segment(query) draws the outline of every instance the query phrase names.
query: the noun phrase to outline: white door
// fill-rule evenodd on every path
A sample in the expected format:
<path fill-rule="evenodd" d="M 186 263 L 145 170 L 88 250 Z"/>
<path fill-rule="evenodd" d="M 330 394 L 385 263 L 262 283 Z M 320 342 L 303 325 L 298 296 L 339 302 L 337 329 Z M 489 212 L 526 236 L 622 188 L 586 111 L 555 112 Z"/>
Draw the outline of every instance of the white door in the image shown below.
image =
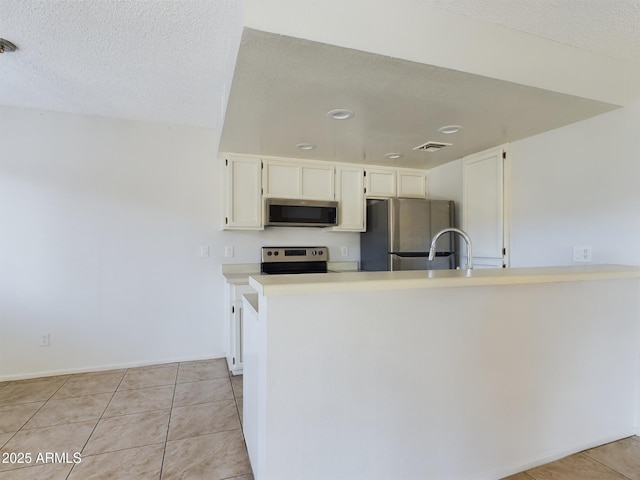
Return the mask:
<path fill-rule="evenodd" d="M 466 231 L 472 240 L 474 268 L 499 268 L 508 266 L 508 258 L 506 249 L 505 200 L 505 181 L 504 168 L 506 157 L 506 150 L 505 145 L 463 158 L 463 188 L 462 229 Z M 465 259 L 461 259 L 461 264 L 465 264 Z M 463 248 L 461 256 L 465 255 Z"/>

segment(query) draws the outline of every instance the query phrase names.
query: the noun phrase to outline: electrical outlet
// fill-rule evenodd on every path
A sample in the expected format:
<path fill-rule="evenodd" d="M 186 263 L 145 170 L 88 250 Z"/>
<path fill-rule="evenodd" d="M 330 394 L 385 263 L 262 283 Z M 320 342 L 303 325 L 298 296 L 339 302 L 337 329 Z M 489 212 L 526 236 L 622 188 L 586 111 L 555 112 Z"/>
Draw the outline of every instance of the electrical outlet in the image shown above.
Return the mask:
<path fill-rule="evenodd" d="M 592 246 L 573 246 L 573 261 L 577 263 L 591 263 L 592 259 Z"/>
<path fill-rule="evenodd" d="M 210 249 L 209 246 L 201 246 L 200 253 L 203 258 L 209 257 L 210 253 Z"/>
<path fill-rule="evenodd" d="M 50 334 L 48 333 L 44 333 L 40 335 L 40 341 L 39 345 L 42 346 L 49 346 L 50 344 Z"/>
<path fill-rule="evenodd" d="M 341 253 L 342 257 L 347 257 L 348 255 L 348 246 L 341 246 Z"/>
<path fill-rule="evenodd" d="M 230 258 L 234 256 L 234 247 L 232 246 L 225 246 L 224 252 L 224 256 L 227 258 Z"/>

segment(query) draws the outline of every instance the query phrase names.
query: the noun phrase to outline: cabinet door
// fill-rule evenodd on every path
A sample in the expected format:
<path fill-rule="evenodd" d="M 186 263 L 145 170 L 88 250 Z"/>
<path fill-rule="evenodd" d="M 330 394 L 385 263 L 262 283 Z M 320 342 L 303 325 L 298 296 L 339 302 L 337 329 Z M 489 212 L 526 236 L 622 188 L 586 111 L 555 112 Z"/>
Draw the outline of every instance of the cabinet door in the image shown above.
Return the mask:
<path fill-rule="evenodd" d="M 301 166 L 302 198 L 314 200 L 334 200 L 334 167 L 330 164 L 317 164 L 304 164 Z"/>
<path fill-rule="evenodd" d="M 464 158 L 463 163 L 463 228 L 470 236 L 472 243 L 474 264 L 481 268 L 501 267 L 506 264 L 505 253 L 504 194 L 504 149 L 500 147 L 475 154 Z M 461 259 L 462 264 L 466 263 Z"/>
<path fill-rule="evenodd" d="M 228 157 L 225 161 L 226 184 L 225 193 L 226 198 L 225 229 L 235 229 L 258 230 L 263 229 L 262 214 L 262 183 L 261 160 L 254 158 Z"/>
<path fill-rule="evenodd" d="M 366 196 L 375 197 L 395 197 L 397 193 L 396 169 L 366 169 Z"/>
<path fill-rule="evenodd" d="M 364 190 L 364 168 L 354 167 L 338 166 L 336 169 L 336 194 L 339 204 L 338 217 L 339 225 L 331 230 L 335 231 L 349 231 L 360 232 L 365 231 L 365 213 Z"/>
<path fill-rule="evenodd" d="M 231 370 L 232 374 L 236 375 L 242 373 L 243 365 L 243 341 L 242 337 L 243 331 L 243 304 L 242 300 L 235 300 L 233 308 L 233 323 L 232 336 L 233 350 Z"/>
<path fill-rule="evenodd" d="M 397 192 L 399 197 L 412 198 L 427 198 L 427 189 L 426 172 L 422 171 L 399 169 L 397 173 Z"/>
<path fill-rule="evenodd" d="M 230 336 L 228 361 L 230 371 L 235 375 L 241 374 L 243 370 L 243 332 L 244 310 L 242 298 L 242 294 L 256 292 L 250 285 L 236 285 L 232 287 L 231 299 Z"/>
<path fill-rule="evenodd" d="M 292 162 L 269 160 L 265 162 L 264 177 L 264 183 L 266 187 L 265 196 L 273 198 L 289 198 L 319 200 L 334 200 L 334 167 L 331 163 L 309 162 Z"/>
<path fill-rule="evenodd" d="M 275 198 L 301 198 L 302 194 L 302 187 L 301 168 L 299 164 L 269 160 L 265 162 L 264 174 L 265 196 Z"/>

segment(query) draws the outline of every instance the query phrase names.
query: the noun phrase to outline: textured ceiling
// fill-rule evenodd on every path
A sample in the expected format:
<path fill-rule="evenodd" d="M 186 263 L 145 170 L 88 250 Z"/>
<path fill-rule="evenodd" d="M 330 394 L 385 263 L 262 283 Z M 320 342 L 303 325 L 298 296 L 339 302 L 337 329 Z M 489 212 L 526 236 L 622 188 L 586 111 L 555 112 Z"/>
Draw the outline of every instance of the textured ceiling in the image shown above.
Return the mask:
<path fill-rule="evenodd" d="M 575 47 L 615 58 L 628 59 L 640 59 L 640 0 L 417 0 L 420 4 L 485 21 L 498 24 Z"/>
<path fill-rule="evenodd" d="M 465 123 L 465 130 L 450 150 L 441 152 L 442 159 L 606 111 L 611 106 L 498 81 L 387 57 L 330 46 L 335 30 L 328 30 L 326 44 L 288 42 L 287 38 L 244 43 L 255 51 L 240 52 L 243 66 L 232 90 L 246 91 L 254 106 L 232 99 L 223 143 L 241 151 L 265 154 L 299 155 L 290 145 L 303 141 L 318 143 L 318 149 L 309 154 L 321 158 L 360 161 L 377 159 L 380 153 L 403 149 L 405 161 L 416 156 L 406 148 L 433 138 L 433 128 L 448 123 Z M 283 19 L 307 29 L 313 26 L 292 16 L 293 0 L 0 0 L 0 36 L 17 44 L 20 50 L 0 56 L 0 106 L 6 106 L 216 128 L 220 132 L 243 27 L 242 10 L 260 4 L 263 15 Z M 408 4 L 424 8 L 424 16 L 439 11 L 458 18 L 471 17 L 487 25 L 496 24 L 616 58 L 640 62 L 640 0 L 404 0 L 397 5 L 389 0 L 336 2 L 307 2 L 299 5 L 320 4 L 330 18 L 348 17 L 365 22 L 376 4 L 385 4 L 400 17 Z M 322 122 L 330 99 L 333 107 L 354 105 L 358 116 L 348 127 Z M 528 121 L 520 118 L 523 104 L 538 98 Z M 426 77 L 442 90 L 440 97 L 424 87 Z M 483 51 L 478 58 L 492 60 L 490 51 Z M 349 74 L 342 82 L 337 66 Z M 286 85 L 292 94 L 283 94 L 281 86 Z M 252 57 L 264 50 L 265 56 Z M 238 140 L 244 130 L 244 142 Z"/>
<path fill-rule="evenodd" d="M 0 0 L 0 36 L 18 45 L 18 51 L 0 56 L 0 106 L 8 106 L 178 124 L 185 124 L 215 128 L 221 126 L 226 92 L 232 73 L 242 24 L 240 8 L 236 0 L 128 1 L 96 0 Z"/>
<path fill-rule="evenodd" d="M 618 108 L 612 105 L 587 99 L 443 68 L 245 28 L 237 62 L 220 148 L 228 152 L 430 168 L 490 147 L 524 138 Z M 436 153 L 413 151 L 414 147 L 431 140 L 454 144 Z M 356 112 L 353 119 L 342 121 L 331 120 L 325 114 L 335 108 L 347 108 Z M 462 124 L 465 130 L 455 135 L 444 135 L 436 129 L 449 124 Z M 318 146 L 315 150 L 302 152 L 294 146 L 300 143 L 310 143 Z M 400 160 L 387 160 L 384 155 L 392 152 L 402 153 Z"/>

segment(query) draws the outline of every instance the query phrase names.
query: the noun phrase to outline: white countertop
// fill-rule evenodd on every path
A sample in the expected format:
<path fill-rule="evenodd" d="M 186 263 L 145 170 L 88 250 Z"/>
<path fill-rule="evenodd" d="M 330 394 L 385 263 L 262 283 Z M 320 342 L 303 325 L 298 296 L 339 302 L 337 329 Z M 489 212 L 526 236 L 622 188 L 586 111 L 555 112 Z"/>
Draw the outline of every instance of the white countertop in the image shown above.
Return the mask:
<path fill-rule="evenodd" d="M 223 273 L 223 276 L 228 283 L 234 285 L 244 285 L 249 284 L 249 276 L 260 276 L 261 274 L 258 270 L 257 272 L 237 273 Z"/>
<path fill-rule="evenodd" d="M 380 272 L 349 272 L 318 274 L 276 275 L 261 275 L 250 276 L 249 283 L 259 294 L 266 296 L 278 296 L 385 290 L 398 290 L 432 288 L 525 284 L 560 282 L 640 277 L 640 267 L 620 265 L 588 265 L 584 266 L 544 267 L 497 269 L 451 270 Z"/>
<path fill-rule="evenodd" d="M 260 264 L 222 264 L 222 274 L 227 283 L 234 285 L 244 285 L 249 284 L 249 276 L 261 276 L 260 269 Z M 358 262 L 346 261 L 342 262 L 328 262 L 328 268 L 330 272 L 340 273 L 345 272 L 352 272 L 357 271 L 358 266 Z"/>

